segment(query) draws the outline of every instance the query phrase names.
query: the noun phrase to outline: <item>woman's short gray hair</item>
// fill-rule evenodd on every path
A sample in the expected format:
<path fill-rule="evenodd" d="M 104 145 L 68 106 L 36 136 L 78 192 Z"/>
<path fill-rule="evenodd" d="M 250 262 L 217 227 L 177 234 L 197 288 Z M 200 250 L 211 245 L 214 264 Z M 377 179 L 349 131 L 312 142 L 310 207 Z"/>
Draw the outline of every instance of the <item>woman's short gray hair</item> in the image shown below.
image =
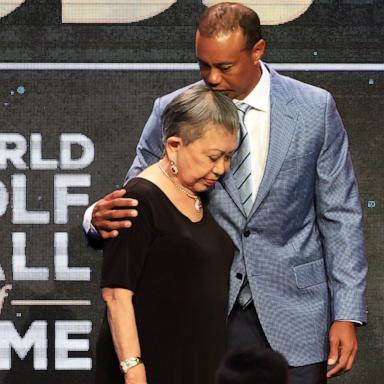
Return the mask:
<path fill-rule="evenodd" d="M 176 136 L 181 138 L 185 144 L 189 144 L 198 139 L 203 135 L 208 124 L 219 125 L 231 134 L 237 135 L 239 130 L 239 120 L 236 106 L 231 99 L 218 91 L 214 91 L 206 86 L 197 85 L 189 88 L 178 95 L 167 105 L 162 115 L 163 138 L 164 144 L 169 137 Z"/>

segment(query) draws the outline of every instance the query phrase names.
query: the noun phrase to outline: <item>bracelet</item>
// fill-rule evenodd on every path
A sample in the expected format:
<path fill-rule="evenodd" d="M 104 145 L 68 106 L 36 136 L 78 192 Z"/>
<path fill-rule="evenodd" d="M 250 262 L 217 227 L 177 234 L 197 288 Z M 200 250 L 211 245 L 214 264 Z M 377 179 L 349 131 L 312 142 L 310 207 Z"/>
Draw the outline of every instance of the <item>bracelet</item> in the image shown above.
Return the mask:
<path fill-rule="evenodd" d="M 129 371 L 128 370 L 138 365 L 143 363 L 140 357 L 130 357 L 124 360 L 119 362 L 121 372 L 125 374 Z"/>

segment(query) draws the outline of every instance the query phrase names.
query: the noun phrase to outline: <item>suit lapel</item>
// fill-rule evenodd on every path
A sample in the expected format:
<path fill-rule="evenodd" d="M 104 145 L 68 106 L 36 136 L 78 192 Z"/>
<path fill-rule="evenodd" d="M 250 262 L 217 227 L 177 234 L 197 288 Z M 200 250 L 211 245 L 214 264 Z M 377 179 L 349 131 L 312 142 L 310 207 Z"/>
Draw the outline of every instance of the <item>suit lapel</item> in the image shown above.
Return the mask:
<path fill-rule="evenodd" d="M 268 193 L 277 176 L 286 156 L 296 125 L 297 115 L 297 111 L 294 107 L 293 99 L 284 85 L 282 78 L 274 70 L 269 68 L 271 75 L 271 105 L 270 128 L 270 137 L 268 155 L 264 175 L 261 182 L 255 202 L 248 217 L 252 216 Z"/>
<path fill-rule="evenodd" d="M 248 218 L 250 219 L 267 195 L 280 170 L 285 158 L 295 130 L 297 122 L 297 110 L 294 106 L 293 98 L 289 93 L 285 86 L 281 76 L 269 67 L 268 69 L 271 74 L 271 104 L 270 133 L 269 148 L 265 171 L 255 201 Z M 222 177 L 220 181 L 226 191 L 238 208 L 245 218 L 246 216 L 243 206 L 241 202 L 238 190 L 230 170 Z"/>
<path fill-rule="evenodd" d="M 236 205 L 243 215 L 245 218 L 246 216 L 243 205 L 240 199 L 240 196 L 239 191 L 235 183 L 231 170 L 229 170 L 220 180 L 220 182 L 227 193 Z"/>

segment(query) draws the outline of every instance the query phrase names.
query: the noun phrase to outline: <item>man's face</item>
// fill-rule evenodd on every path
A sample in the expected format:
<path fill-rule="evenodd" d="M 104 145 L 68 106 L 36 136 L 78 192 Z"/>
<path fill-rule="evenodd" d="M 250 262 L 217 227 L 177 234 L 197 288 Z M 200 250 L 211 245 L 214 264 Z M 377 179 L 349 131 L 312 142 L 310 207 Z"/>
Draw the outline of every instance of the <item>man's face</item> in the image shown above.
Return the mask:
<path fill-rule="evenodd" d="M 216 36 L 208 37 L 202 36 L 197 30 L 195 43 L 196 55 L 199 63 L 201 76 L 208 86 L 214 90 L 221 91 L 230 98 L 242 100 L 250 93 L 259 81 L 261 74 L 259 60 L 263 56 L 265 44 L 264 39 L 257 42 L 251 51 L 246 49 L 246 39 L 241 30 L 239 29 L 231 33 L 223 36 Z"/>

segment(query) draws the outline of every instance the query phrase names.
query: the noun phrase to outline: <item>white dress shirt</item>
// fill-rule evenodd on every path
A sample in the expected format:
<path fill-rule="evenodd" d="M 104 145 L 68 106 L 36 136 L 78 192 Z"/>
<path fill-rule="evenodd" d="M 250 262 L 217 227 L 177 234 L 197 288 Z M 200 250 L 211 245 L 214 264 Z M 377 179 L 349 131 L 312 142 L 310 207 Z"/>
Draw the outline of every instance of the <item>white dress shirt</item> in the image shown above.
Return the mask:
<path fill-rule="evenodd" d="M 234 99 L 234 102 L 240 102 L 248 104 L 252 107 L 245 115 L 245 125 L 250 137 L 251 164 L 252 190 L 252 202 L 256 199 L 257 193 L 264 174 L 268 154 L 270 131 L 270 114 L 271 110 L 270 103 L 270 96 L 271 80 L 269 72 L 263 63 L 260 61 L 262 73 L 261 77 L 258 83 L 248 96 L 241 101 Z"/>

